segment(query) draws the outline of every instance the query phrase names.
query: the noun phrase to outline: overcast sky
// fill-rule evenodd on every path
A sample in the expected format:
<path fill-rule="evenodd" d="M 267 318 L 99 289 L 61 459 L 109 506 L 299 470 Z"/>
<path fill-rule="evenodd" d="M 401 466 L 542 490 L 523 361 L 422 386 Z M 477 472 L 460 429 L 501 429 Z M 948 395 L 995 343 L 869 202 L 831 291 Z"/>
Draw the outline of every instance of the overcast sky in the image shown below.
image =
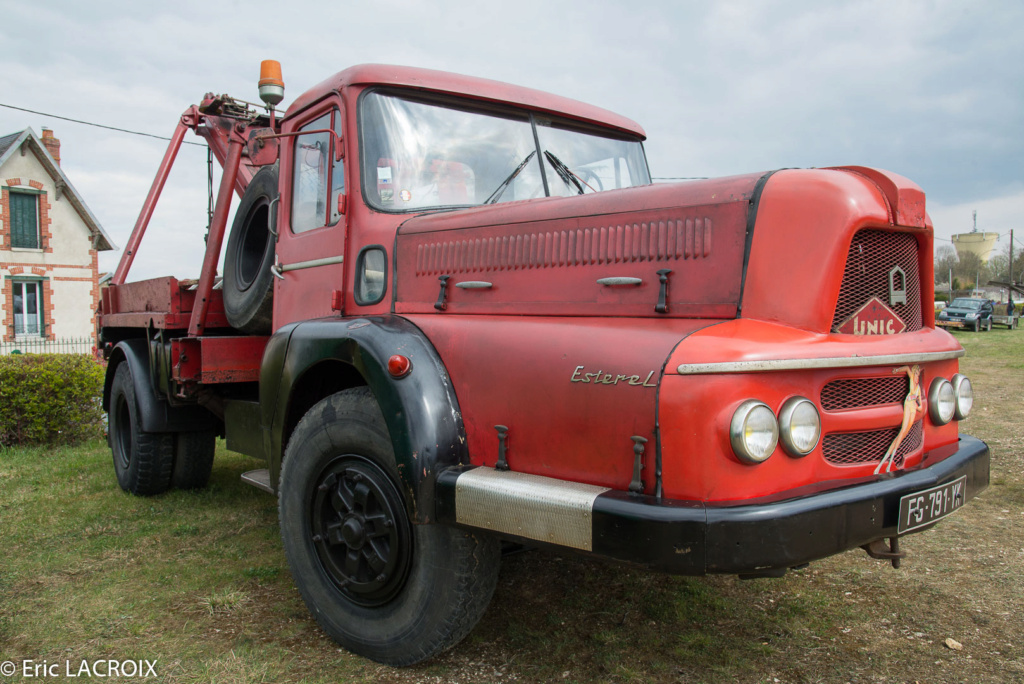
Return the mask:
<path fill-rule="evenodd" d="M 0 103 L 161 135 L 170 135 L 182 111 L 209 90 L 256 102 L 260 59 L 280 60 L 287 88 L 284 106 L 314 84 L 350 65 L 371 62 L 411 65 L 486 77 L 557 93 L 616 111 L 639 122 L 648 133 L 646 148 L 653 177 L 716 176 L 786 167 L 869 165 L 903 174 L 923 186 L 938 237 L 971 229 L 971 210 L 978 209 L 978 229 L 1003 234 L 1015 227 L 1019 246 L 1024 237 L 1024 2 L 610 2 L 605 0 L 484 2 L 283 2 L 237 1 L 154 3 L 0 1 Z M 48 125 L 62 142 L 62 167 L 116 245 L 124 247 L 167 143 L 0 108 L 0 134 Z M 206 156 L 203 148 L 184 146 L 132 272 L 132 277 L 197 276 L 206 221 Z M 101 270 L 114 270 L 120 253 L 101 255 Z"/>

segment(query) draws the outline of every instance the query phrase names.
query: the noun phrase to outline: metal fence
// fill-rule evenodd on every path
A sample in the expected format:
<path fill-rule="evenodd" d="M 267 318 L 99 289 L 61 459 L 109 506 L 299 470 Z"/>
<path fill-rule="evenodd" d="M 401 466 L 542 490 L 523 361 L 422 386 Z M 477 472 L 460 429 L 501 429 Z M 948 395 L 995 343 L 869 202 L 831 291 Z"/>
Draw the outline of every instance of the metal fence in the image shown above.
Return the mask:
<path fill-rule="evenodd" d="M 0 342 L 0 355 L 6 355 L 14 353 L 29 354 L 92 354 L 95 347 L 95 341 L 91 336 L 81 338 L 60 338 L 52 340 L 36 339 L 29 338 L 20 340 Z"/>

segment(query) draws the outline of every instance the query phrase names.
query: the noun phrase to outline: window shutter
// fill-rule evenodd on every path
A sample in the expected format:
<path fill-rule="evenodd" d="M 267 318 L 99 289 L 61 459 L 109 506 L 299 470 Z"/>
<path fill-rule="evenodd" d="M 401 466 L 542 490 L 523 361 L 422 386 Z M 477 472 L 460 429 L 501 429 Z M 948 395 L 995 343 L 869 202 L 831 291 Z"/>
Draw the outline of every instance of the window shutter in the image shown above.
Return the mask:
<path fill-rule="evenodd" d="M 43 313 L 45 311 L 43 299 L 43 292 L 42 281 L 35 282 L 35 290 L 36 294 L 35 301 L 36 305 L 35 326 L 35 333 L 46 338 L 46 324 L 44 320 Z"/>
<path fill-rule="evenodd" d="M 10 202 L 11 238 L 13 247 L 38 249 L 40 245 L 37 222 L 37 196 L 33 194 L 10 192 L 9 196 Z"/>

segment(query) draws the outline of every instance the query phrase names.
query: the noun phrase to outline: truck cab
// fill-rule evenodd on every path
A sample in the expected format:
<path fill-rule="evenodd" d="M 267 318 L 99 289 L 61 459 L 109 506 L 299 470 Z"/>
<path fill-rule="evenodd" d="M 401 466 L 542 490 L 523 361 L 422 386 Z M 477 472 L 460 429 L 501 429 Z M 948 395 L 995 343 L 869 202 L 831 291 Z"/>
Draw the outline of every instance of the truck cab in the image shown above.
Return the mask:
<path fill-rule="evenodd" d="M 216 434 L 224 434 L 228 448 L 265 459 L 268 467 L 244 478 L 279 497 L 281 532 L 292 573 L 309 609 L 339 644 L 382 662 L 407 665 L 430 657 L 464 637 L 484 611 L 497 578 L 500 541 L 557 548 L 673 573 L 778 576 L 792 568 L 857 546 L 898 567 L 901 537 L 933 527 L 988 485 L 989 448 L 957 429 L 974 402 L 970 380 L 959 373 L 960 344 L 936 326 L 932 288 L 932 227 L 921 188 L 895 173 L 864 167 L 773 171 L 684 183 L 651 184 L 640 125 L 600 108 L 509 84 L 412 68 L 366 65 L 341 71 L 296 99 L 283 117 L 253 109 L 211 94 L 178 123 L 203 135 L 226 167 L 200 279 L 127 282 L 126 274 L 169 165 L 163 165 L 102 307 L 101 334 L 110 363 L 104 401 L 111 413 L 111 443 L 120 485 L 143 495 L 206 483 Z M 215 278 L 232 193 L 242 197 L 227 240 L 223 281 Z"/>

